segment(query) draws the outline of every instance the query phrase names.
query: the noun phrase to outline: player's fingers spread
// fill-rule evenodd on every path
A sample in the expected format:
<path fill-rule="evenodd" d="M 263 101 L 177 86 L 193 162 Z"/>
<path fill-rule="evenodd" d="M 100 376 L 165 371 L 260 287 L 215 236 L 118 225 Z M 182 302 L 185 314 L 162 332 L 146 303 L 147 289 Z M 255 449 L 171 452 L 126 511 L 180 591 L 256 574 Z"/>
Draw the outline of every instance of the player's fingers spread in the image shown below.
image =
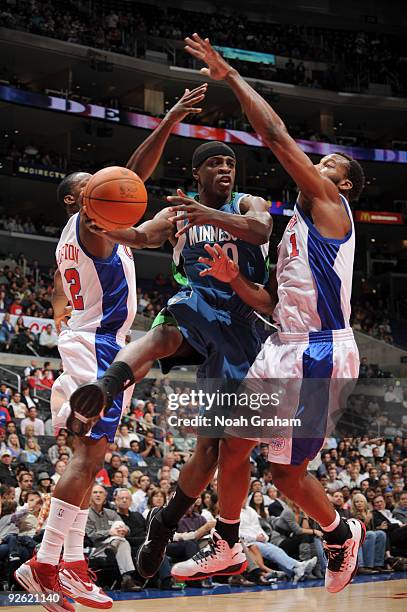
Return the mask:
<path fill-rule="evenodd" d="M 199 257 L 198 260 L 199 263 L 203 263 L 204 264 L 210 266 L 213 264 L 213 260 L 211 260 L 207 258 L 203 257 Z"/>
<path fill-rule="evenodd" d="M 225 254 L 223 250 L 222 249 L 219 244 L 215 244 L 214 247 L 215 250 L 218 257 L 223 257 Z"/>
<path fill-rule="evenodd" d="M 175 235 L 177 238 L 184 234 L 190 229 L 193 227 L 193 224 L 188 223 L 188 224 L 181 228 Z"/>
<path fill-rule="evenodd" d="M 204 248 L 208 253 L 214 260 L 217 259 L 217 255 L 215 250 L 211 245 L 207 244 L 203 246 L 205 247 Z M 213 262 L 214 261 L 210 262 L 213 263 Z"/>
<path fill-rule="evenodd" d="M 204 276 L 210 275 L 212 272 L 212 268 L 207 268 L 205 269 L 201 271 L 200 271 L 199 275 L 203 277 Z"/>
<path fill-rule="evenodd" d="M 185 46 L 185 50 L 198 59 L 202 59 L 206 56 L 203 55 L 205 54 L 200 51 L 196 50 L 193 48 L 189 46 Z"/>

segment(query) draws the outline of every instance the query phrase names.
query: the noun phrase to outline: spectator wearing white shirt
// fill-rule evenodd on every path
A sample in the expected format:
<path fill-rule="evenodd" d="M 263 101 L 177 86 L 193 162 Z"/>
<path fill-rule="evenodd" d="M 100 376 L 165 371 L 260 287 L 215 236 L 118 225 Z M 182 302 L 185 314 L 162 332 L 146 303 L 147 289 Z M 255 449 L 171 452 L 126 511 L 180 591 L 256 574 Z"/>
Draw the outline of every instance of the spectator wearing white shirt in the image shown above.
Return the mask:
<path fill-rule="evenodd" d="M 359 488 L 362 481 L 368 478 L 368 474 L 360 474 L 360 464 L 358 463 L 350 464 L 349 473 L 342 472 L 340 475 L 340 478 L 343 484 L 342 486 L 345 485 L 351 489 L 355 488 L 355 487 Z"/>
<path fill-rule="evenodd" d="M 302 562 L 296 560 L 292 558 L 280 548 L 269 542 L 266 534 L 261 527 L 258 515 L 254 509 L 248 506 L 243 506 L 241 510 L 240 519 L 239 536 L 250 549 L 254 544 L 260 552 L 262 557 L 277 564 L 281 570 L 285 572 L 287 576 L 293 577 L 295 582 L 303 578 L 306 573 L 311 573 L 317 562 L 316 556 L 310 560 Z"/>
<path fill-rule="evenodd" d="M 64 472 L 66 468 L 67 464 L 66 465 L 65 461 L 58 460 L 55 464 L 55 472 L 51 478 L 52 482 L 55 484 L 57 484 L 60 478 Z"/>
<path fill-rule="evenodd" d="M 44 425 L 43 421 L 36 416 L 38 415 L 37 410 L 35 407 L 28 409 L 28 416 L 21 421 L 20 428 L 22 434 L 25 435 L 26 428 L 29 424 L 33 426 L 35 436 L 44 436 Z"/>
<path fill-rule="evenodd" d="M 39 343 L 43 350 L 42 352 L 47 355 L 56 355 L 57 353 L 56 349 L 58 341 L 58 336 L 56 332 L 53 328 L 51 324 L 48 324 L 45 330 L 42 331 L 39 338 Z"/>
<path fill-rule="evenodd" d="M 127 425 L 124 424 L 119 427 L 119 431 L 114 441 L 117 443 L 118 448 L 123 449 L 130 449 L 131 442 L 135 440 L 135 441 L 139 442 L 140 440 L 137 434 L 133 432 L 129 432 L 129 429 Z"/>
<path fill-rule="evenodd" d="M 358 447 L 359 454 L 363 457 L 368 458 L 373 458 L 373 449 L 377 447 L 380 449 L 380 456 L 383 456 L 385 451 L 385 446 L 383 440 L 380 438 L 369 439 L 369 436 L 364 436 Z"/>

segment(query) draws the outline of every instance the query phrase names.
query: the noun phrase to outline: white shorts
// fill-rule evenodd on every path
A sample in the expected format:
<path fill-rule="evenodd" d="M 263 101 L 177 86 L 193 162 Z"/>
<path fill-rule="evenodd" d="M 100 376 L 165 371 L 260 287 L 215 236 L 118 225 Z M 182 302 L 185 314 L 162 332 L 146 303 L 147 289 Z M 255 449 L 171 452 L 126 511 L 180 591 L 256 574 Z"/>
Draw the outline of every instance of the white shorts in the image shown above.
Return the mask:
<path fill-rule="evenodd" d="M 290 418 L 299 419 L 302 423 L 297 430 L 292 426 L 283 427 L 275 436 L 276 428 L 272 428 L 270 437 L 262 435 L 261 441 L 269 444 L 269 460 L 274 463 L 300 465 L 305 459 L 312 460 L 322 447 L 327 433 L 331 433 L 335 423 L 345 407 L 347 399 L 359 375 L 359 353 L 351 327 L 347 329 L 305 333 L 293 333 L 277 332 L 268 338 L 248 373 L 245 382 L 250 391 L 265 391 L 268 384 L 266 378 L 273 387 L 283 389 L 279 405 L 274 408 L 274 415 L 281 419 Z M 280 386 L 275 379 L 281 381 Z"/>
<path fill-rule="evenodd" d="M 51 393 L 51 405 L 52 421 L 55 433 L 66 426 L 66 421 L 70 413 L 69 398 L 79 385 L 95 380 L 102 375 L 113 361 L 117 353 L 122 347 L 117 344 L 115 336 L 108 334 L 101 334 L 65 330 L 59 335 L 58 346 L 63 366 L 63 373 L 55 380 Z M 106 435 L 109 442 L 113 442 L 121 417 L 124 408 L 130 404 L 134 386 L 131 386 L 116 397 L 112 405 L 93 427 L 87 435 L 94 439 L 99 439 Z"/>

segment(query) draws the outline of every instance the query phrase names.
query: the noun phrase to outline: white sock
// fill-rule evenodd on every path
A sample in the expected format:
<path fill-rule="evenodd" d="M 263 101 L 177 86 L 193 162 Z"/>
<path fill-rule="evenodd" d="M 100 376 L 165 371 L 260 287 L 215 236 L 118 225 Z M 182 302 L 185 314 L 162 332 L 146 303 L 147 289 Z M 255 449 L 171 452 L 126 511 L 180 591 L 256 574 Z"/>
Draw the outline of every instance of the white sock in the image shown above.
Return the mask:
<path fill-rule="evenodd" d="M 334 520 L 330 525 L 326 526 L 321 526 L 322 531 L 326 532 L 330 532 L 337 528 L 340 522 L 340 516 L 337 511 L 335 511 L 335 515 L 336 515 Z"/>
<path fill-rule="evenodd" d="M 80 510 L 77 515 L 65 539 L 63 557 L 64 561 L 71 562 L 84 560 L 83 546 L 86 527 L 89 511 L 89 507 L 88 509 Z"/>
<path fill-rule="evenodd" d="M 64 541 L 80 509 L 80 508 L 54 497 L 51 500 L 50 510 L 42 542 L 39 550 L 37 554 L 37 558 L 39 562 L 54 565 L 58 565 Z"/>

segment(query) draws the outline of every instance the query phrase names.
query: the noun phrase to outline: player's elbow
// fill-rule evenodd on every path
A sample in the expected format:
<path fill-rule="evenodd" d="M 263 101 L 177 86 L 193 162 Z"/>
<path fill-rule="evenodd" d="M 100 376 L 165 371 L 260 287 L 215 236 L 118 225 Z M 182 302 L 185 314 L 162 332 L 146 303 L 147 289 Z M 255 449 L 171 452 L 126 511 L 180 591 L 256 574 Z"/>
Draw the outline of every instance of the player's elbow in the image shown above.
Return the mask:
<path fill-rule="evenodd" d="M 270 147 L 279 143 L 283 143 L 288 135 L 286 127 L 283 121 L 280 120 L 279 122 L 275 122 L 270 124 L 267 128 L 266 134 L 264 135 L 263 139 L 266 145 Z"/>

